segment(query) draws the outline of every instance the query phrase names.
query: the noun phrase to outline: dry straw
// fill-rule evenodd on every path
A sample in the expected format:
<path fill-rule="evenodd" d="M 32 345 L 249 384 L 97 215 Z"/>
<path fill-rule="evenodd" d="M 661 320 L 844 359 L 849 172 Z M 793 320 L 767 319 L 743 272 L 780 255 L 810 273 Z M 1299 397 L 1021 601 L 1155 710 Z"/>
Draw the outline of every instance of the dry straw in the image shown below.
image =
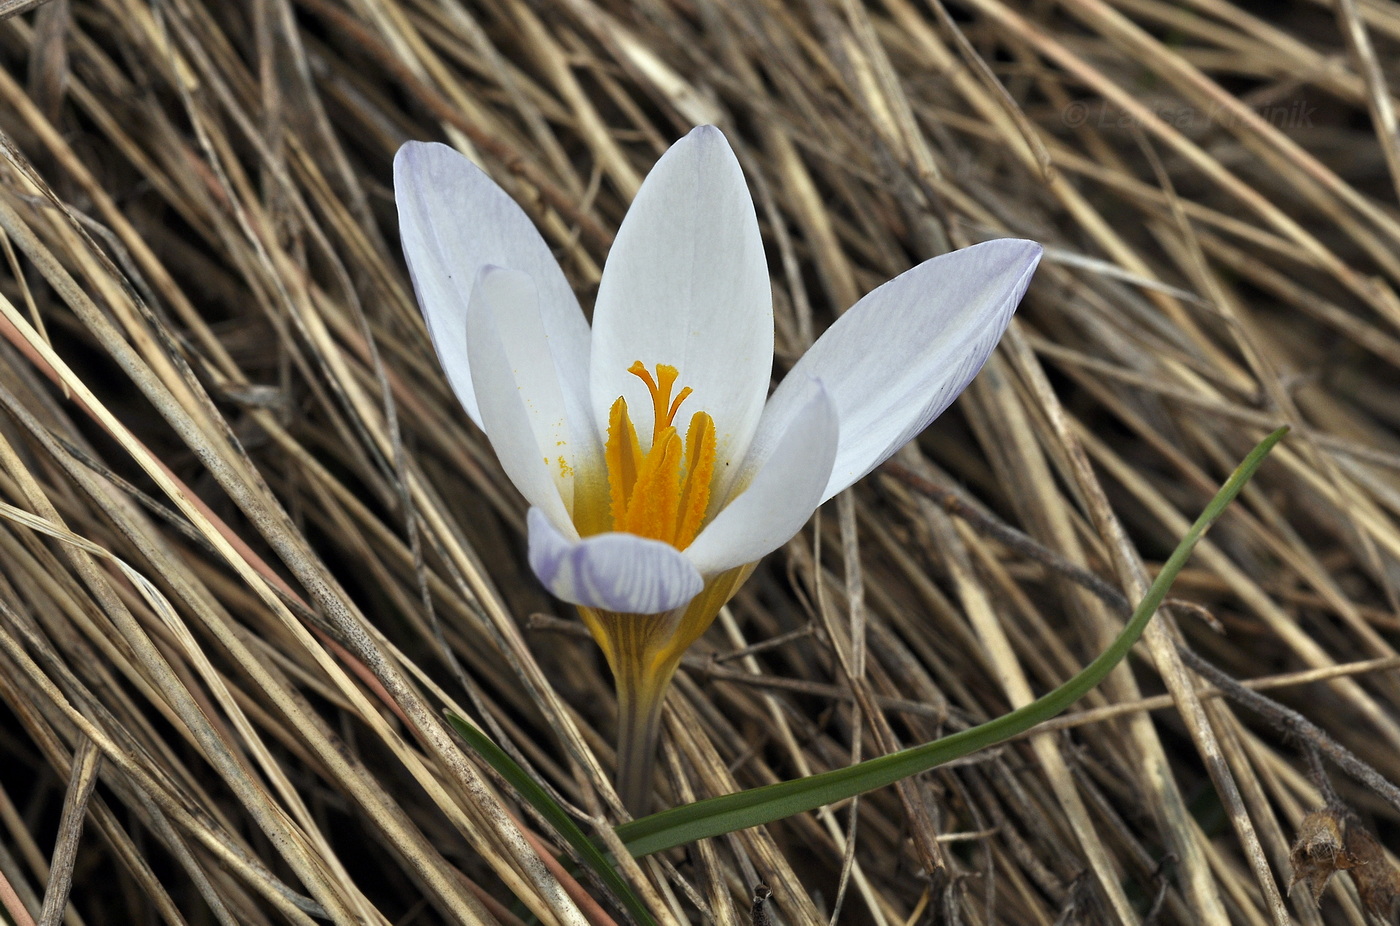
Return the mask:
<path fill-rule="evenodd" d="M 392 153 L 406 138 L 447 140 L 473 156 L 532 212 L 586 302 L 624 207 L 660 151 L 695 123 L 719 123 L 740 152 L 772 256 L 781 368 L 858 295 L 923 258 L 991 236 L 1041 239 L 1049 255 L 1009 336 L 974 386 L 919 444 L 827 509 L 762 568 L 686 662 L 667 708 L 661 796 L 671 804 L 846 764 L 991 718 L 1058 684 L 1096 656 L 1235 460 L 1280 423 L 1295 430 L 1197 554 L 1134 659 L 1051 729 L 831 810 L 619 866 L 658 923 L 999 923 L 1361 924 L 1385 908 L 1400 766 L 1397 587 L 1400 583 L 1400 141 L 1389 83 L 1400 78 L 1400 7 L 1376 0 L 1233 6 L 1220 0 L 1063 0 L 1059 3 L 652 0 L 248 0 L 0 2 L 0 658 L 0 901 L 16 923 L 615 923 L 625 908 L 562 856 L 555 835 L 452 738 L 442 707 L 473 717 L 604 841 L 619 812 L 611 781 L 612 686 L 575 620 L 543 596 L 523 565 L 523 508 L 439 372 L 399 254 L 388 182 Z M 1288 884 L 1304 818 L 1308 885 L 1367 851 L 1367 862 L 1314 895 Z"/>

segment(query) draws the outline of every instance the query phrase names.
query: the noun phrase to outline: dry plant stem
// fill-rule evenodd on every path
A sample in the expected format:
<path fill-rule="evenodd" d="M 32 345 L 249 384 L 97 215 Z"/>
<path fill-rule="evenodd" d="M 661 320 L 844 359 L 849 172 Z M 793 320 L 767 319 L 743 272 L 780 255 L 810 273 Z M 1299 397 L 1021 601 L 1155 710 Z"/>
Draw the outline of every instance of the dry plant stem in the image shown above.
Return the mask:
<path fill-rule="evenodd" d="M 1238 682 L 1245 688 L 1256 691 L 1299 686 L 1342 676 L 1351 676 L 1400 667 L 1400 660 L 1386 659 L 1339 665 L 1326 670 L 1313 670 L 1251 679 Z M 1048 721 L 1036 729 L 1045 731 L 1067 729 L 1088 724 L 1097 724 L 1112 718 L 1128 714 L 1170 708 L 1174 703 L 1170 695 L 1162 695 L 1133 701 L 1076 711 Z M 1201 690 L 1199 697 L 1213 699 L 1222 697 L 1224 693 L 1214 687 Z"/>
<path fill-rule="evenodd" d="M 1218 688 L 1223 696 L 1250 709 L 1284 732 L 1294 737 L 1310 754 L 1324 756 L 1355 780 L 1380 797 L 1400 812 L 1400 788 L 1339 743 L 1318 726 L 1298 713 L 1248 688 L 1204 659 L 1180 642 L 1178 646 L 1184 660 L 1199 674 Z M 1325 786 L 1320 779 L 1319 787 Z"/>
<path fill-rule="evenodd" d="M 131 528 L 124 520 L 130 514 L 117 507 L 108 507 L 108 512 L 116 523 L 126 525 L 130 536 L 139 537 L 139 533 Z M 12 413 L 21 419 L 28 426 L 35 426 L 34 422 L 27 420 L 22 409 L 17 407 L 12 398 L 5 390 L 0 390 L 0 396 L 3 396 Z M 235 653 L 239 653 L 242 648 L 241 642 L 236 640 L 228 640 L 230 647 Z M 100 491 L 90 482 L 87 487 L 93 498 L 101 499 Z M 166 575 L 178 590 L 182 585 L 180 578 L 170 575 Z M 82 483 L 82 473 L 74 473 L 79 477 L 78 481 Z M 36 436 L 43 437 L 42 433 L 36 432 Z M 234 716 L 239 716 L 235 709 Z M 219 904 L 215 903 L 216 909 Z"/>
<path fill-rule="evenodd" d="M 0 874 L 0 903 L 17 926 L 35 926 L 35 922 L 28 910 L 24 905 L 8 879 Z"/>
<path fill-rule="evenodd" d="M 42 880 L 47 874 L 47 862 L 24 825 L 18 810 L 10 799 L 8 791 L 0 790 L 0 818 L 10 839 L 0 843 L 0 880 L 4 881 L 3 890 L 5 896 L 13 899 L 14 903 L 25 911 L 25 921 L 32 924 L 32 911 L 38 911 L 42 904 L 42 898 L 30 885 L 23 869 L 27 868 Z M 14 843 L 13 852 L 10 847 L 10 842 Z"/>
<path fill-rule="evenodd" d="M 322 0 L 303 0 L 304 4 L 352 36 L 360 48 L 379 59 L 391 72 L 395 78 L 403 82 L 414 98 L 432 108 L 436 116 L 463 133 L 477 147 L 488 152 L 517 172 L 548 200 L 551 207 L 558 210 L 597 241 L 610 244 L 611 235 L 599 226 L 593 218 L 577 211 L 572 197 L 558 188 L 533 167 L 529 161 L 511 149 L 499 139 L 481 130 L 479 126 L 463 118 L 459 110 L 450 102 L 443 99 L 418 77 L 405 70 L 373 33 L 361 26 L 341 11 Z"/>
<path fill-rule="evenodd" d="M 828 629 L 828 637 L 860 711 L 859 718 L 869 723 L 875 744 L 882 755 L 901 748 L 885 715 L 876 707 L 874 691 L 867 677 L 865 608 L 863 581 L 855 527 L 853 499 L 847 496 L 843 500 L 837 499 L 849 627 L 846 634 L 839 634 L 829 607 L 818 606 Z M 916 781 L 902 781 L 896 787 L 912 840 L 922 868 L 934 883 L 938 884 L 945 875 L 946 863 L 932 822 L 934 815 L 927 806 Z M 854 861 L 854 841 L 848 833 L 846 853 L 850 861 L 843 860 L 843 871 Z M 850 827 L 853 834 L 859 803 L 853 801 Z M 858 744 L 862 726 L 858 723 L 853 729 L 853 741 Z M 859 745 L 853 747 L 852 763 L 860 760 Z"/>
<path fill-rule="evenodd" d="M 1400 789 L 1300 715 L 1234 680 L 1178 641 L 1176 645 L 1186 663 L 1196 672 L 1216 686 L 1218 694 L 1244 705 L 1265 717 L 1278 728 L 1299 738 L 1312 755 L 1325 755 L 1356 780 L 1377 793 L 1400 811 Z M 935 499 L 945 508 L 984 533 L 1053 568 L 1097 594 L 1123 614 L 1128 610 L 1127 598 L 1091 574 L 1069 564 L 1031 539 L 960 502 L 953 494 L 897 464 L 887 464 L 886 471 Z M 1170 698 L 1158 699 L 1164 705 L 1172 702 Z M 1392 660 L 1382 660 L 1387 666 Z"/>
<path fill-rule="evenodd" d="M 50 876 L 37 926 L 56 926 L 63 918 L 72 884 L 73 868 L 89 800 L 96 785 L 102 760 L 101 753 L 88 738 L 79 739 L 71 766 L 72 772 L 65 800 L 53 859 L 50 865 Z"/>
<path fill-rule="evenodd" d="M 1171 835 L 1172 845 L 1184 868 L 1190 900 L 1202 922 L 1224 924 L 1229 920 L 1205 858 L 1203 838 L 1178 788 L 1173 784 L 1164 747 L 1141 715 L 1130 718 L 1130 729 L 1145 769 L 1145 783 L 1150 786 L 1156 813 L 1161 816 Z M 1105 538 L 1118 575 L 1132 598 L 1141 598 L 1149 584 L 1140 559 L 1107 498 L 1038 363 L 1017 332 L 1008 339 L 1021 371 L 1039 398 L 1064 453 L 1069 472 L 1085 497 L 1099 536 Z M 1185 713 L 1189 728 L 1218 785 L 1228 773 L 1220 768 L 1214 740 L 1189 681 L 1155 620 L 1143 634 L 1166 684 Z M 1129 697 L 1139 697 L 1135 680 L 1121 667 L 1107 683 Z"/>
<path fill-rule="evenodd" d="M 523 866 L 525 871 L 533 873 L 538 867 L 531 864 L 527 861 Z M 509 871 L 505 873 L 508 880 L 514 877 L 514 873 Z M 567 910 L 562 914 L 567 919 L 570 915 Z M 548 884 L 547 879 L 544 883 Z M 397 706 L 394 707 L 397 711 Z M 476 806 L 474 803 L 472 807 Z"/>
<path fill-rule="evenodd" d="M 311 720 L 309 712 L 293 706 L 292 716 L 307 721 Z M 315 735 L 314 726 L 305 730 L 309 735 L 306 741 L 314 743 L 322 741 L 325 737 Z M 22 412 L 13 400 L 9 399 L 8 394 L 0 390 L 0 394 L 6 395 L 7 403 L 13 412 L 23 418 Z M 225 641 L 236 654 L 242 650 L 242 644 L 235 640 Z M 112 510 L 111 515 L 121 524 L 124 516 L 119 510 Z M 206 622 L 209 626 L 219 628 L 220 621 L 206 617 Z M 42 437 L 36 423 L 26 421 L 26 424 L 35 430 L 36 436 Z M 140 532 L 129 528 L 128 533 L 139 542 Z M 180 587 L 180 579 L 170 575 L 170 580 L 176 583 L 176 588 Z M 264 681 L 269 690 L 276 690 L 276 684 Z M 411 843 L 411 837 L 400 837 L 404 845 Z M 256 664 L 255 660 L 245 658 L 244 663 L 251 666 Z M 263 675 L 256 668 L 252 671 L 255 677 Z M 74 472 L 80 482 L 84 480 L 79 473 Z M 153 560 L 159 562 L 162 558 L 156 555 Z M 98 492 L 91 490 L 94 497 L 98 497 Z M 187 600 L 194 601 L 194 598 L 187 596 Z"/>
<path fill-rule="evenodd" d="M 1241 685 L 1178 642 L 1177 646 L 1192 669 L 1216 685 L 1219 693 L 1260 713 L 1281 729 L 1301 737 L 1309 749 L 1326 755 L 1353 777 L 1385 798 L 1400 810 L 1400 790 L 1300 715 Z M 1048 565 L 1094 592 L 1121 612 L 1127 613 L 1127 598 L 1090 574 L 1068 564 L 1029 538 L 958 501 L 952 493 L 897 465 L 885 467 L 896 477 L 936 499 L 947 509 L 955 513 L 977 529 Z"/>
<path fill-rule="evenodd" d="M 1398 127 L 1394 101 L 1383 71 L 1355 0 L 1338 0 L 1336 7 L 1337 16 L 1350 53 L 1356 61 L 1358 70 L 1365 81 L 1367 101 L 1377 138 L 1396 192 L 1400 195 L 1400 127 Z"/>
<path fill-rule="evenodd" d="M 893 738 L 883 714 L 871 709 L 873 697 L 867 678 L 864 591 L 853 494 L 843 493 L 837 500 L 838 519 L 845 567 L 845 584 L 850 640 L 843 646 L 839 638 L 833 637 L 846 674 L 862 710 L 856 717 L 852 732 L 851 763 L 855 764 L 862 759 L 864 720 L 868 717 L 878 726 L 874 732 L 882 750 L 890 748 L 887 744 Z M 912 782 L 901 782 L 901 797 L 908 819 L 916 821 L 912 827 L 919 852 L 927 871 L 941 879 L 942 857 L 928 850 L 930 844 L 936 849 L 937 843 L 932 839 L 931 814 L 921 812 L 911 813 L 910 793 L 916 785 Z M 849 802 L 847 828 L 843 836 L 845 845 L 836 896 L 832 904 L 831 920 L 834 925 L 839 918 L 855 864 L 860 803 L 858 796 Z M 829 636 L 832 629 L 831 618 L 826 617 Z"/>
<path fill-rule="evenodd" d="M 144 663 L 144 667 L 163 691 L 206 752 L 207 758 L 233 782 L 242 782 L 246 778 L 237 758 L 222 740 L 205 724 L 201 723 L 202 714 L 160 653 L 149 646 L 142 648 L 144 634 L 134 617 L 112 588 L 107 575 L 96 567 L 89 555 L 64 545 L 64 552 L 79 574 L 84 576 L 90 588 Z M 242 793 L 252 812 L 265 811 L 262 817 L 270 835 L 277 835 L 290 851 L 288 861 L 294 865 L 304 857 L 295 850 L 301 846 L 301 842 L 256 789 L 246 788 Z M 26 472 L 18 463 L 8 445 L 0 441 L 0 457 L 13 476 L 19 479 L 29 495 L 28 502 L 52 524 L 61 525 L 62 521 L 36 484 L 25 478 Z M 332 893 L 316 890 L 320 881 L 314 875 L 314 869 L 308 867 L 299 872 L 317 900 L 329 911 L 344 910 Z M 0 297 L 0 310 L 13 314 L 13 307 Z M 0 202 L 0 223 L 7 208 Z"/>
<path fill-rule="evenodd" d="M 734 922 L 736 917 L 732 896 L 725 881 L 723 868 L 716 843 L 712 840 L 698 840 L 693 849 L 699 855 L 703 869 L 703 882 L 704 898 L 693 897 L 692 901 L 703 915 L 717 922 Z M 668 778 L 675 791 L 677 807 L 697 799 L 679 765 L 680 759 L 677 749 L 668 748 L 665 753 L 668 764 Z"/>
<path fill-rule="evenodd" d="M 588 641 L 521 632 L 516 620 L 544 603 L 524 564 L 519 501 L 437 370 L 398 250 L 387 166 L 403 139 L 444 140 L 471 155 L 524 206 L 587 304 L 631 190 L 668 143 L 697 122 L 720 123 L 739 151 L 771 253 L 779 374 L 850 302 L 915 261 L 988 236 L 1031 236 L 1050 246 L 1017 326 L 1024 342 L 999 349 L 1006 381 L 956 405 L 895 472 L 865 483 L 820 522 L 821 565 L 808 535 L 771 558 L 683 663 L 665 710 L 669 799 L 698 798 L 830 768 L 876 750 L 882 721 L 902 740 L 925 741 L 1006 710 L 1011 670 L 1040 692 L 1090 660 L 1134 593 L 1133 565 L 1165 550 L 1255 429 L 1297 426 L 1177 583 L 1179 631 L 1196 653 L 1251 690 L 1316 683 L 1329 710 L 1307 720 L 1386 781 L 1400 780 L 1394 638 L 1400 537 L 1399 425 L 1395 95 L 1400 15 L 1378 0 L 1290 0 L 1261 15 L 1232 0 L 1073 0 L 1064 4 L 831 2 L 261 0 L 240 10 L 208 0 L 66 0 L 24 15 L 0 2 L 0 131 L 24 156 L 0 161 L 0 191 L 68 280 L 20 237 L 0 233 L 0 292 L 29 328 L 4 323 L 0 433 L 12 454 L 0 477 L 0 709 L 14 716 L 0 758 L 49 768 L 0 792 L 1 868 L 34 917 L 51 845 L 24 810 L 69 780 L 83 738 L 101 753 L 103 787 L 90 800 L 76 871 L 99 871 L 119 899 L 106 910 L 75 889 L 68 907 L 86 923 L 180 922 L 202 903 L 220 924 L 310 923 L 317 908 L 285 854 L 366 924 L 408 917 L 513 922 L 501 905 L 557 926 L 569 903 L 490 819 L 499 797 L 464 789 L 406 711 L 353 653 L 336 617 L 301 591 L 321 565 L 347 584 L 327 588 L 431 709 L 466 700 L 605 841 L 621 811 L 611 787 L 613 699 Z M 851 874 L 841 920 L 1004 924 L 1113 921 L 1096 876 L 1108 861 L 1137 915 L 1169 926 L 1210 921 L 1208 893 L 1240 924 L 1277 923 L 1274 880 L 1299 820 L 1328 795 L 1326 745 L 1270 704 L 1283 735 L 1173 649 L 1191 684 L 1148 699 L 1117 679 L 1032 737 L 919 778 L 918 796 L 941 835 L 949 879 L 931 889 L 895 788 L 861 798 L 857 841 L 840 806 L 643 866 L 608 844 L 658 922 L 748 920 L 756 883 L 772 885 L 771 922 L 824 926 L 843 870 Z M 1201 840 L 1163 792 L 1220 793 L 1233 825 Z M 1341 890 L 1289 911 L 1302 925 L 1367 922 L 1356 896 Z M 175 405 L 227 467 L 214 475 L 164 416 Z M 168 608 L 143 599 L 110 553 L 168 594 Z M 1067 791 L 1077 793 L 1099 844 L 1083 850 Z M 1383 832 L 1400 814 L 1358 770 Z M 951 521 L 909 474 L 952 489 Z M 210 763 L 201 736 L 224 742 L 240 769 Z M 146 394 L 132 389 L 123 344 L 146 370 Z M 1183 840 L 1202 851 L 1176 864 L 1162 855 Z M 235 506 L 219 483 L 253 487 Z"/>
<path fill-rule="evenodd" d="M 1039 761 L 1045 765 L 1056 799 L 1068 817 L 1077 846 L 1089 859 L 1097 884 L 1115 921 L 1130 925 L 1136 918 L 1119 875 L 1078 789 L 1074 787 L 1070 766 L 1053 736 L 1031 740 Z M 1031 437 L 1025 412 L 1011 402 L 1011 390 L 1002 365 L 992 361 L 971 397 L 985 398 L 986 419 L 997 424 L 991 439 L 1006 447 L 1001 465 L 1021 472 L 1023 505 L 1033 506 L 1050 497 L 1046 489 L 1050 481 L 1048 467 Z M 964 559 L 954 573 L 962 600 L 987 652 L 991 655 L 1011 706 L 1019 707 L 1034 700 L 1035 695 L 988 594 L 975 582 L 961 541 L 948 523 L 939 525 L 935 519 L 935 532 L 955 552 L 950 560 Z M 1062 540 L 1069 531 L 1051 520 L 1046 529 L 1058 529 Z"/>
<path fill-rule="evenodd" d="M 318 568 L 302 552 L 293 531 L 286 529 L 285 516 L 266 505 L 266 497 L 242 483 L 191 418 L 153 382 L 147 370 L 108 326 L 107 322 L 86 300 L 61 268 L 44 260 L 45 251 L 24 230 L 17 216 L 7 204 L 0 202 L 0 221 L 18 242 L 29 245 L 25 252 L 53 274 L 58 285 L 68 291 L 87 322 L 99 332 L 105 332 L 115 355 L 124 362 L 127 374 L 145 389 L 154 406 L 166 412 L 172 425 L 198 453 L 211 472 L 223 477 L 221 482 L 234 498 L 243 501 L 250 513 L 274 539 L 282 541 L 283 553 L 299 567 L 304 582 L 351 643 L 365 644 L 364 636 Z M 438 749 L 466 780 L 479 783 L 475 773 L 465 763 L 435 714 L 429 711 L 401 684 L 386 685 L 396 694 L 395 701 L 406 709 L 425 732 L 436 731 L 442 734 Z M 328 893 L 318 891 L 317 885 L 325 883 L 319 871 L 307 868 L 299 872 L 318 899 L 339 915 L 349 917 L 348 911 Z M 378 669 L 397 682 L 398 676 L 390 671 L 374 648 L 362 646 L 359 654 L 372 669 Z M 439 882 L 444 896 L 468 900 L 465 909 L 479 909 L 479 905 L 452 882 Z M 172 498 L 196 524 L 204 520 L 184 495 L 172 492 Z M 228 551 L 225 555 L 236 568 L 241 568 L 256 587 L 265 587 L 248 569 L 242 559 Z M 502 832 L 520 841 L 521 854 L 528 859 L 531 851 L 503 820 Z M 21 331 L 28 326 L 6 305 L 10 323 Z M 534 865 L 543 883 L 553 883 L 536 859 Z M 123 433 L 114 420 L 109 425 L 119 440 Z M 216 544 L 228 545 L 216 532 L 208 531 L 206 537 L 213 533 Z M 300 841 L 287 837 L 283 843 L 290 847 Z M 189 720 L 192 730 L 202 729 L 197 720 Z M 45 359 L 57 369 L 61 368 L 54 357 Z M 93 402 L 84 401 L 90 410 L 98 411 Z M 220 747 L 212 747 L 211 754 L 219 756 Z M 75 394 L 84 392 L 74 381 Z M 237 780 L 238 775 L 229 773 L 228 780 Z M 573 906 L 565 900 L 563 907 L 570 910 Z M 269 827 L 281 826 L 269 819 Z"/>
<path fill-rule="evenodd" d="M 1023 532 L 985 513 L 962 499 L 952 490 L 920 475 L 896 459 L 882 465 L 881 470 L 936 502 L 944 511 L 967 523 L 975 530 L 998 541 L 1019 554 L 1042 564 L 1086 589 L 1125 612 L 1130 610 L 1128 599 L 1123 593 L 1103 579 L 1035 540 Z"/>
<path fill-rule="evenodd" d="M 1096 577 L 1074 566 L 1024 535 L 989 518 L 957 500 L 955 496 L 895 464 L 885 468 L 903 481 L 940 500 L 945 508 L 956 513 L 978 529 L 1007 543 L 1019 551 L 1053 568 L 1087 588 L 1122 611 L 1126 610 L 1127 602 L 1126 598 Z M 1287 917 L 1283 911 L 1281 898 L 1275 893 L 1273 905 L 1276 917 Z M 1265 869 L 1264 877 L 1268 878 L 1265 884 L 1273 884 Z"/>
<path fill-rule="evenodd" d="M 759 831 L 746 831 L 730 835 L 735 854 L 747 862 L 751 855 L 754 872 L 776 886 L 775 892 L 792 922 L 806 926 L 817 926 L 826 920 L 818 911 L 809 893 L 803 889 L 790 861 L 769 834 Z M 812 769 L 798 741 L 795 720 L 776 698 L 763 696 L 762 701 L 753 708 L 765 727 L 791 756 L 798 774 L 809 774 Z M 714 785 L 725 785 L 734 780 L 730 769 L 719 763 L 720 758 L 712 747 L 706 749 L 702 742 L 688 752 L 689 759 L 705 774 L 695 776 L 708 793 L 724 793 Z M 717 622 L 734 649 L 743 650 L 747 644 L 730 608 L 722 608 Z M 821 822 L 836 847 L 842 850 L 840 828 L 833 816 L 827 814 Z M 756 673 L 759 669 L 758 660 L 752 655 L 743 658 L 742 663 L 745 668 Z M 767 783 L 778 780 L 777 775 L 764 767 L 760 782 Z M 806 829 L 813 838 L 822 831 L 814 825 Z M 864 873 L 857 868 L 855 875 L 859 887 L 864 879 Z M 746 868 L 746 884 L 755 880 Z M 682 673 L 679 688 L 684 688 L 687 680 Z M 747 757 L 748 764 L 756 764 L 756 757 Z"/>
<path fill-rule="evenodd" d="M 846 639 L 837 622 L 836 608 L 827 592 L 828 581 L 822 565 L 822 531 L 816 530 L 811 553 L 811 569 L 814 574 L 815 609 L 826 631 L 827 641 L 842 667 L 859 710 L 852 718 L 850 763 L 859 762 L 862 756 L 865 721 L 870 715 L 867 705 L 861 705 L 858 692 L 865 681 L 861 641 L 857 640 L 863 596 L 858 577 L 859 558 L 852 534 L 854 526 L 850 502 L 838 500 L 838 519 L 841 525 L 842 557 L 846 564 L 845 587 L 851 639 Z M 845 805 L 848 818 L 844 831 L 840 825 L 835 808 L 826 808 L 820 814 L 823 824 L 841 853 L 841 869 L 831 913 L 832 923 L 838 919 L 847 888 L 852 877 L 872 917 L 882 926 L 887 921 L 871 891 L 864 873 L 855 863 L 857 826 L 861 801 L 857 797 Z M 930 867 L 926 869 L 935 878 L 941 878 L 944 872 Z"/>
<path fill-rule="evenodd" d="M 267 870 L 251 859 L 218 842 L 208 826 L 181 806 L 178 799 L 168 793 L 162 785 L 136 765 L 131 757 L 101 735 L 101 730 L 69 707 L 68 719 L 83 733 L 99 745 L 110 762 L 131 777 L 135 785 L 162 805 L 162 810 L 178 820 L 225 864 L 263 891 L 264 898 L 293 922 L 308 924 L 315 922 L 305 911 L 324 917 L 325 913 L 319 904 L 291 892 Z M 0 647 L 31 681 L 57 704 L 65 705 L 38 666 L 27 655 L 17 641 L 6 631 L 0 629 Z M 5 605 L 0 605 L 0 615 L 9 618 L 11 622 L 18 620 Z"/>

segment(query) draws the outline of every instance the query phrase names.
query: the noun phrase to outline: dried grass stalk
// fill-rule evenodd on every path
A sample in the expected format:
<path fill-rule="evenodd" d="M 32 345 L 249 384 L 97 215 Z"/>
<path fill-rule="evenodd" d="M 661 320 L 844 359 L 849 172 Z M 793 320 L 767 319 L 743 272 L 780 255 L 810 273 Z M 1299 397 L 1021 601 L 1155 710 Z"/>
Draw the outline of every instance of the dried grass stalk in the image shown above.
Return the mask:
<path fill-rule="evenodd" d="M 472 715 L 585 822 L 604 833 L 620 811 L 610 785 L 613 712 L 605 669 L 574 621 L 524 618 L 557 611 L 522 567 L 522 506 L 438 371 L 399 256 L 388 178 L 391 154 L 406 138 L 445 139 L 475 157 L 533 214 L 586 300 L 628 199 L 668 141 L 702 120 L 725 127 L 753 184 L 773 262 L 781 367 L 860 294 L 918 260 L 989 236 L 1042 239 L 1050 254 L 1006 343 L 952 414 L 765 564 L 687 661 L 669 701 L 662 784 L 676 802 L 838 766 L 990 718 L 1061 681 L 1098 653 L 1214 485 L 1258 436 L 1286 422 L 1295 432 L 1198 555 L 1135 661 L 1045 731 L 844 806 L 621 868 L 659 922 L 857 922 L 1359 924 L 1390 913 L 1397 814 L 1385 782 L 1400 780 L 1396 635 L 1400 630 L 1400 225 L 1395 80 L 1400 13 L 1378 0 L 1282 4 L 1269 20 L 1223 0 L 1076 0 L 1032 7 L 992 0 L 779 3 L 261 0 L 246 4 L 56 0 L 0 4 L 0 354 L 0 698 L 6 714 L 0 789 L 0 900 L 16 923 L 610 923 L 624 916 L 604 889 L 556 862 L 554 836 L 449 737 L 440 708 Z M 1320 811 L 1347 840 L 1318 843 Z"/>

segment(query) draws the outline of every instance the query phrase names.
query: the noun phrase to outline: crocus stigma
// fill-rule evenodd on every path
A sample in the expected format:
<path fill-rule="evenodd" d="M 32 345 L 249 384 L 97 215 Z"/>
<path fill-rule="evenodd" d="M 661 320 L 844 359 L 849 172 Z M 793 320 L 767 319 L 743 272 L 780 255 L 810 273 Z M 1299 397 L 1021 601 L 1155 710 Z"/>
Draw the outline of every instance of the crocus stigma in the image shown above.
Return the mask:
<path fill-rule="evenodd" d="M 607 257 L 590 326 L 549 247 L 521 208 L 470 160 L 443 144 L 408 142 L 395 156 L 394 181 L 404 250 L 418 299 L 443 368 L 469 416 L 484 430 L 509 477 L 528 502 L 529 563 L 537 577 L 559 599 L 575 604 L 613 671 L 619 702 L 619 794 L 633 814 L 646 811 L 663 695 L 683 653 L 702 634 L 764 556 L 794 536 L 818 506 L 884 461 L 943 411 L 981 368 L 1006 327 L 1042 254 L 1039 244 L 1019 239 L 996 239 L 926 261 L 867 294 L 829 327 L 769 396 L 774 336 L 771 290 L 758 222 L 738 161 L 718 128 L 701 126 L 669 148 L 644 181 Z"/>

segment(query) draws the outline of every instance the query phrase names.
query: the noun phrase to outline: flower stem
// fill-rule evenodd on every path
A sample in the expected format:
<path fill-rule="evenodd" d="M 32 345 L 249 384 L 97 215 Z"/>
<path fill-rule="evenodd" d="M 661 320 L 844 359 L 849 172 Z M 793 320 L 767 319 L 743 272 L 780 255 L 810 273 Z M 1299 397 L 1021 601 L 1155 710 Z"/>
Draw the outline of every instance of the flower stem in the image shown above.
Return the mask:
<path fill-rule="evenodd" d="M 664 696 L 679 660 L 678 655 L 658 657 L 658 643 L 666 643 L 664 615 L 634 615 L 580 608 L 580 614 L 604 652 L 613 673 L 618 707 L 617 788 L 624 807 L 635 817 L 646 815 L 651 805 L 653 776 Z"/>
<path fill-rule="evenodd" d="M 617 680 L 619 719 L 617 754 L 617 785 L 619 796 L 624 806 L 633 817 L 640 817 L 649 813 L 652 800 L 655 762 L 659 738 L 661 713 L 666 686 L 647 685 L 642 679 L 619 676 Z"/>
<path fill-rule="evenodd" d="M 685 649 L 707 629 L 721 608 L 753 570 L 754 563 L 736 567 L 707 581 L 704 590 L 684 608 L 665 614 L 625 614 L 580 606 L 579 614 L 604 653 L 614 676 L 619 712 L 617 759 L 617 787 L 624 806 L 635 818 L 649 813 L 653 791 L 653 776 L 664 696 Z"/>

